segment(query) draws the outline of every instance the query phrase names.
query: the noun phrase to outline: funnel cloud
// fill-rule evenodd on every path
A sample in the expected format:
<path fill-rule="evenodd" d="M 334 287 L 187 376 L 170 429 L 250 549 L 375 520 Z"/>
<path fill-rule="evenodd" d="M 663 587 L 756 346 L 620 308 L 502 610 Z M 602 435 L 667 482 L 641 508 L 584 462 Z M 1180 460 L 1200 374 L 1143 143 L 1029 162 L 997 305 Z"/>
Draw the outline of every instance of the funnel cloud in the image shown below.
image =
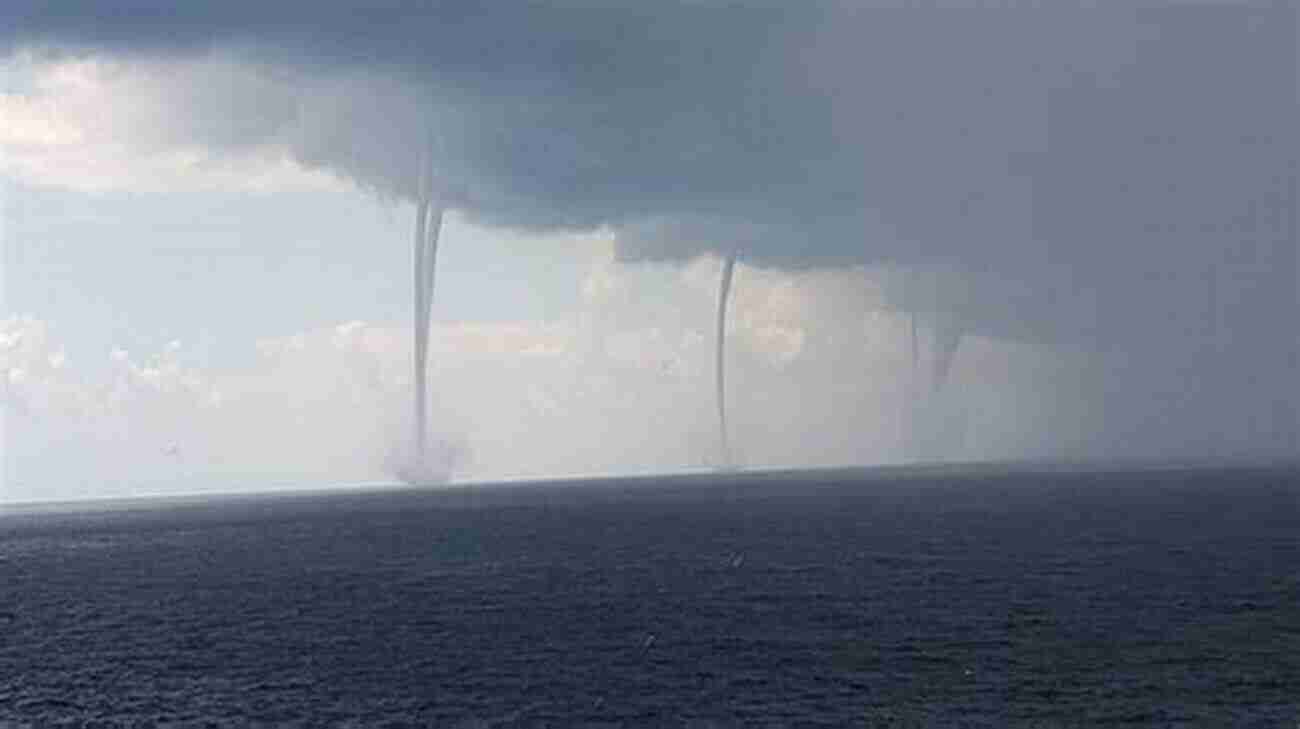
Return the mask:
<path fill-rule="evenodd" d="M 429 340 L 439 238 L 441 232 L 445 210 L 441 197 L 436 191 L 436 184 L 431 166 L 434 146 L 431 140 L 424 148 L 420 161 L 419 180 L 417 192 L 414 248 L 413 255 L 413 337 L 414 427 L 412 448 L 413 463 L 399 469 L 399 474 L 404 480 L 418 482 L 446 479 L 446 474 L 439 471 L 445 466 L 440 459 L 430 459 L 428 439 L 428 370 Z"/>
<path fill-rule="evenodd" d="M 734 253 L 725 258 L 719 281 L 715 335 L 715 379 L 716 391 L 715 396 L 718 418 L 720 453 L 720 464 L 722 468 L 731 468 L 734 464 L 728 430 L 726 398 L 726 366 L 725 362 L 728 301 L 736 262 L 736 257 Z"/>

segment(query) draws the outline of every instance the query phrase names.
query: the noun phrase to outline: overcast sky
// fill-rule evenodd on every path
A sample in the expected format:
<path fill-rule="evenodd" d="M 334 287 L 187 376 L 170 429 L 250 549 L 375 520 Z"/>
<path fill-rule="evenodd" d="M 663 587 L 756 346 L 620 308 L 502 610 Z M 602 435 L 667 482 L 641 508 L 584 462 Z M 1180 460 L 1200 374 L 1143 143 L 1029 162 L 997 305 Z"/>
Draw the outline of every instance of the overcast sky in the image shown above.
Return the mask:
<path fill-rule="evenodd" d="M 0 339 L 6 479 L 0 498 L 20 499 L 385 480 L 407 422 L 411 230 L 419 151 L 431 140 L 439 185 L 453 209 L 439 253 L 432 366 L 436 431 L 465 454 L 459 479 L 677 470 L 717 465 L 710 357 L 719 257 L 737 252 L 730 391 L 741 461 L 756 466 L 894 463 L 919 459 L 1275 457 L 1295 455 L 1297 316 L 1295 229 L 1297 102 L 1296 11 L 1288 2 L 1008 3 L 531 3 L 481 7 L 479 3 L 120 3 L 12 1 L 0 9 L 4 310 Z M 934 382 L 935 332 L 957 332 L 960 342 L 948 383 Z M 910 321 L 921 333 L 914 365 Z"/>

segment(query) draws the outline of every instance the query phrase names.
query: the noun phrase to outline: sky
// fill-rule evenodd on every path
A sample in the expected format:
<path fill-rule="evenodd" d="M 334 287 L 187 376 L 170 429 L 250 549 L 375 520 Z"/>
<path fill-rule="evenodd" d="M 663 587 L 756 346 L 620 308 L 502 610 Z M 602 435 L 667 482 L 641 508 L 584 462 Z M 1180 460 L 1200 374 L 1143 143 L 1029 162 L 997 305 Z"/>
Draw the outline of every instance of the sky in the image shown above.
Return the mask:
<path fill-rule="evenodd" d="M 412 206 L 424 148 L 449 214 L 439 249 L 430 364 L 432 424 L 461 481 L 677 471 L 720 466 L 713 386 L 714 310 L 723 258 L 738 256 L 727 338 L 731 440 L 743 466 L 774 467 L 1018 459 L 1293 458 L 1297 453 L 1297 104 L 1296 9 L 1290 2 L 940 3 L 837 2 L 479 3 L 165 3 L 130 0 L 109 13 L 92 1 L 16 2 L 0 12 L 0 182 L 4 268 L 0 333 L 5 474 L 0 501 L 387 482 L 409 431 Z M 943 342 L 957 343 L 949 373 L 941 375 Z"/>

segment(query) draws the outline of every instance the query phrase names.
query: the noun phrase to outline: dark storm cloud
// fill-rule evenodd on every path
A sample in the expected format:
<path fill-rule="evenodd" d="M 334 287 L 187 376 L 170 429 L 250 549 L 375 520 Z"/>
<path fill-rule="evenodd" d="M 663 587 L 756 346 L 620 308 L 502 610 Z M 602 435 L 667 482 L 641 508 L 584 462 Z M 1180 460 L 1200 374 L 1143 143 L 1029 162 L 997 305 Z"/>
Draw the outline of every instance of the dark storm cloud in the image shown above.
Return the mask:
<path fill-rule="evenodd" d="M 308 99 L 302 113 L 331 112 L 299 150 L 305 158 L 391 192 L 407 195 L 414 184 L 410 151 L 429 126 L 442 137 L 446 176 L 466 191 L 463 207 L 499 223 L 542 227 L 587 227 L 659 210 L 697 207 L 713 213 L 712 199 L 738 210 L 735 179 L 770 180 L 794 153 L 768 143 L 765 126 L 790 128 L 801 112 L 767 84 L 784 84 L 783 50 L 818 13 L 769 7 L 679 3 L 657 5 L 592 3 L 455 3 L 375 5 L 269 3 L 197 4 L 176 9 L 161 3 L 53 3 L 0 10 L 12 43 L 35 43 L 72 51 L 105 51 L 140 57 L 224 51 L 306 77 L 382 79 L 372 90 L 349 88 L 349 98 L 335 108 L 320 109 L 318 100 Z M 256 107 L 231 110 L 235 114 L 258 114 Z"/>
<path fill-rule="evenodd" d="M 753 255 L 795 260 L 877 257 L 860 251 L 863 213 L 899 199 L 925 198 L 931 210 L 970 204 L 972 179 L 1006 175 L 1007 156 L 1030 145 L 1034 96 L 1061 82 L 1058 69 L 1045 66 L 1040 79 L 1022 71 L 1024 59 L 1045 56 L 1048 66 L 1072 60 L 1095 64 L 1126 55 L 1125 40 L 1089 37 L 1087 17 L 1077 12 L 921 10 L 828 3 L 469 3 L 387 4 L 234 2 L 184 4 L 139 1 L 122 3 L 56 2 L 6 5 L 9 42 L 140 56 L 227 52 L 306 77 L 385 79 L 369 89 L 350 88 L 344 102 L 330 109 L 307 97 L 299 117 L 310 133 L 297 141 L 300 156 L 390 192 L 409 195 L 413 177 L 410 150 L 426 126 L 441 132 L 446 176 L 463 189 L 462 207 L 491 221 L 534 227 L 579 227 L 665 217 L 724 220 L 819 230 L 816 243 L 790 255 L 784 234 L 749 241 Z M 228 113 L 248 117 L 267 113 L 264 104 L 246 104 Z M 664 257 L 668 252 L 648 247 L 627 252 L 632 257 Z M 914 214 L 897 205 L 885 217 L 909 223 Z M 239 127 L 255 134 L 266 127 L 250 121 Z"/>
<path fill-rule="evenodd" d="M 1229 260 L 1265 262 L 1285 240 L 1296 127 L 1295 12 L 1287 3 L 1215 4 L 1043 3 L 959 4 L 668 2 L 190 3 L 64 2 L 8 2 L 0 12 L 4 44 L 164 60 L 209 55 L 233 58 L 276 80 L 292 100 L 260 87 L 224 88 L 219 78 L 177 78 L 174 96 L 180 131 L 218 148 L 275 142 L 307 165 L 326 168 L 388 195 L 411 197 L 422 140 L 432 132 L 444 191 L 467 216 L 493 224 L 536 229 L 614 227 L 624 260 L 674 260 L 710 251 L 739 250 L 744 260 L 784 268 L 887 262 L 951 270 L 964 278 L 932 295 L 932 308 L 960 309 L 974 328 L 1020 337 L 1077 339 L 1098 328 L 1137 334 L 1161 307 L 1186 310 L 1185 288 L 1202 285 L 1205 269 Z"/>

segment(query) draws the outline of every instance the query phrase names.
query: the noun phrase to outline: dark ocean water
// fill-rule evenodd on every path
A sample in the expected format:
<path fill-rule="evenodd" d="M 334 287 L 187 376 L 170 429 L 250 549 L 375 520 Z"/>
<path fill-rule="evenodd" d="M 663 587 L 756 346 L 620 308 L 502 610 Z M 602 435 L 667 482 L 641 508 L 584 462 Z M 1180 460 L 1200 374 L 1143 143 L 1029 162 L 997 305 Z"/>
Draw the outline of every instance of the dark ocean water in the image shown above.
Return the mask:
<path fill-rule="evenodd" d="M 1264 469 L 1109 473 L 839 473 L 605 482 L 451 491 L 279 496 L 31 509 L 0 515 L 0 727 L 89 726 L 643 726 L 1300 727 L 1300 473 Z"/>

